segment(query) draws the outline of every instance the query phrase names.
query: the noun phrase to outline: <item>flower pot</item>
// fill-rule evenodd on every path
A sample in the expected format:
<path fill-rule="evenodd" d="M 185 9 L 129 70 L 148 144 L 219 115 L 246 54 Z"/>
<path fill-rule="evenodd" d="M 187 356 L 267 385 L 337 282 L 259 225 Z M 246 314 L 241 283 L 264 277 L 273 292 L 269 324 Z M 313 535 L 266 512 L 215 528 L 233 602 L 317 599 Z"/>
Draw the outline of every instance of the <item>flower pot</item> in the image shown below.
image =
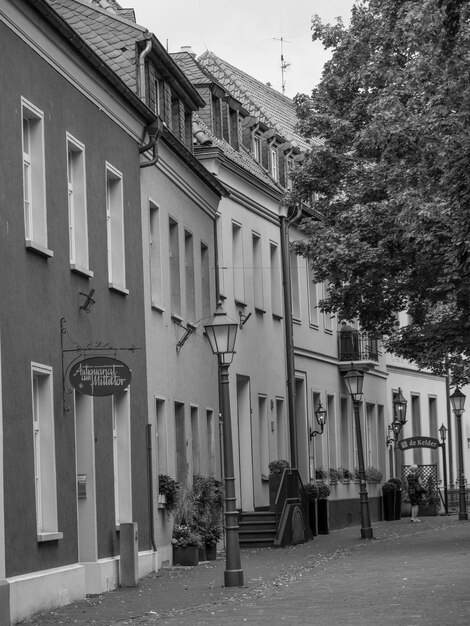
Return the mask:
<path fill-rule="evenodd" d="M 384 521 L 394 521 L 395 519 L 396 490 L 395 489 L 391 490 L 382 490 L 383 512 L 383 517 Z"/>
<path fill-rule="evenodd" d="M 206 561 L 207 559 L 206 549 L 206 545 L 204 544 L 203 546 L 199 547 L 198 552 L 198 558 L 199 562 Z"/>
<path fill-rule="evenodd" d="M 206 547 L 206 560 L 210 561 L 215 560 L 216 560 L 217 556 L 217 545 L 214 543 L 210 544 L 206 544 L 205 549 Z"/>
<path fill-rule="evenodd" d="M 314 501 L 308 501 L 308 503 L 309 525 L 313 536 L 316 536 L 318 534 L 317 521 L 317 501 L 313 500 Z"/>
<path fill-rule="evenodd" d="M 401 513 L 402 501 L 401 503 L 402 495 L 402 491 L 401 489 L 397 489 L 395 493 L 395 515 L 394 519 L 396 520 L 400 520 L 401 518 Z"/>
<path fill-rule="evenodd" d="M 187 546 L 181 547 L 173 546 L 173 565 L 193 566 L 198 565 L 199 560 L 198 557 L 199 550 L 198 546 Z"/>
<path fill-rule="evenodd" d="M 318 534 L 329 534 L 329 501 L 326 499 L 317 499 L 317 516 Z"/>
<path fill-rule="evenodd" d="M 421 504 L 419 505 L 418 514 L 420 516 L 434 516 L 438 515 L 439 509 L 439 505 L 433 504 Z"/>

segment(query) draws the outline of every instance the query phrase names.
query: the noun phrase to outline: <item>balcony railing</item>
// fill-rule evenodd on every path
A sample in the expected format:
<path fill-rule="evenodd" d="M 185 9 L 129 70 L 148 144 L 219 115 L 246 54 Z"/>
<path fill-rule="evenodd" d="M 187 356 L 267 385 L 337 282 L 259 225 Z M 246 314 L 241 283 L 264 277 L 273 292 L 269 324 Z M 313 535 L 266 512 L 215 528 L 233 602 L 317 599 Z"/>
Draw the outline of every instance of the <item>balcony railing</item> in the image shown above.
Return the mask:
<path fill-rule="evenodd" d="M 379 353 L 378 345 L 379 343 L 378 339 L 369 333 L 353 329 L 341 329 L 338 333 L 338 352 L 340 361 L 378 361 Z"/>

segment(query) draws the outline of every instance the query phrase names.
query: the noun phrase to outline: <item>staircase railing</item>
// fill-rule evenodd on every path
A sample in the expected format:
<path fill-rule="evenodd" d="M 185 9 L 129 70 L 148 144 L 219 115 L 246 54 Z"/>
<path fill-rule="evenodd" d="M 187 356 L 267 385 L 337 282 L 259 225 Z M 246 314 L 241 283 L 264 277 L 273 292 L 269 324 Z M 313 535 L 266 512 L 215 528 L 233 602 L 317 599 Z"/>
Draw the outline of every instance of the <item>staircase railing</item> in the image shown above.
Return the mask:
<path fill-rule="evenodd" d="M 276 527 L 279 528 L 282 516 L 287 504 L 297 504 L 301 507 L 304 518 L 306 522 L 306 526 L 309 527 L 309 514 L 308 499 L 299 472 L 296 468 L 284 468 L 275 501 L 275 511 Z"/>

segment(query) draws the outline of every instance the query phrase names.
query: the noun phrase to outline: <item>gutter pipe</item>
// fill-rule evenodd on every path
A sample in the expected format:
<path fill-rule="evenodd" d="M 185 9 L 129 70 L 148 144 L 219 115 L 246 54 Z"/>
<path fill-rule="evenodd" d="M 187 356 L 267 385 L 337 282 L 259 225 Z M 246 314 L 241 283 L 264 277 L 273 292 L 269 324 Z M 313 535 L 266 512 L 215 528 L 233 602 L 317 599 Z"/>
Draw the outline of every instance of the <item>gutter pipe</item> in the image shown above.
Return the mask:
<path fill-rule="evenodd" d="M 285 327 L 286 360 L 287 378 L 288 410 L 290 441 L 291 467 L 296 467 L 297 461 L 297 433 L 296 410 L 295 371 L 293 327 L 291 274 L 290 269 L 289 229 L 301 216 L 302 210 L 299 205 L 291 206 L 286 212 L 286 207 L 281 204 L 280 230 L 281 248 L 282 280 L 284 305 Z"/>

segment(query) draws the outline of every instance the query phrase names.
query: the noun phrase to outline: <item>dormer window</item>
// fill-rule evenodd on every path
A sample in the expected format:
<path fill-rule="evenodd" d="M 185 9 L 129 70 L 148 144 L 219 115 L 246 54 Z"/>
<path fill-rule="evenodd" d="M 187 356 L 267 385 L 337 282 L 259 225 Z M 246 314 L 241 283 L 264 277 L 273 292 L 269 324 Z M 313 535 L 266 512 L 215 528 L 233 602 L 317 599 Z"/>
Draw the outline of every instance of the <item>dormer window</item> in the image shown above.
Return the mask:
<path fill-rule="evenodd" d="M 294 168 L 294 160 L 292 156 L 288 156 L 286 159 L 286 186 L 288 190 L 291 190 L 293 186 L 292 179 L 292 175 Z"/>
<path fill-rule="evenodd" d="M 256 161 L 261 162 L 261 137 L 259 133 L 255 132 L 254 131 L 252 138 L 252 147 L 253 157 L 254 157 Z"/>
<path fill-rule="evenodd" d="M 216 137 L 220 139 L 223 137 L 222 132 L 222 112 L 221 101 L 219 97 L 212 97 L 212 109 L 213 127 L 212 129 Z"/>
<path fill-rule="evenodd" d="M 273 179 L 277 182 L 279 181 L 279 157 L 277 147 L 274 143 L 269 146 L 269 172 Z"/>

